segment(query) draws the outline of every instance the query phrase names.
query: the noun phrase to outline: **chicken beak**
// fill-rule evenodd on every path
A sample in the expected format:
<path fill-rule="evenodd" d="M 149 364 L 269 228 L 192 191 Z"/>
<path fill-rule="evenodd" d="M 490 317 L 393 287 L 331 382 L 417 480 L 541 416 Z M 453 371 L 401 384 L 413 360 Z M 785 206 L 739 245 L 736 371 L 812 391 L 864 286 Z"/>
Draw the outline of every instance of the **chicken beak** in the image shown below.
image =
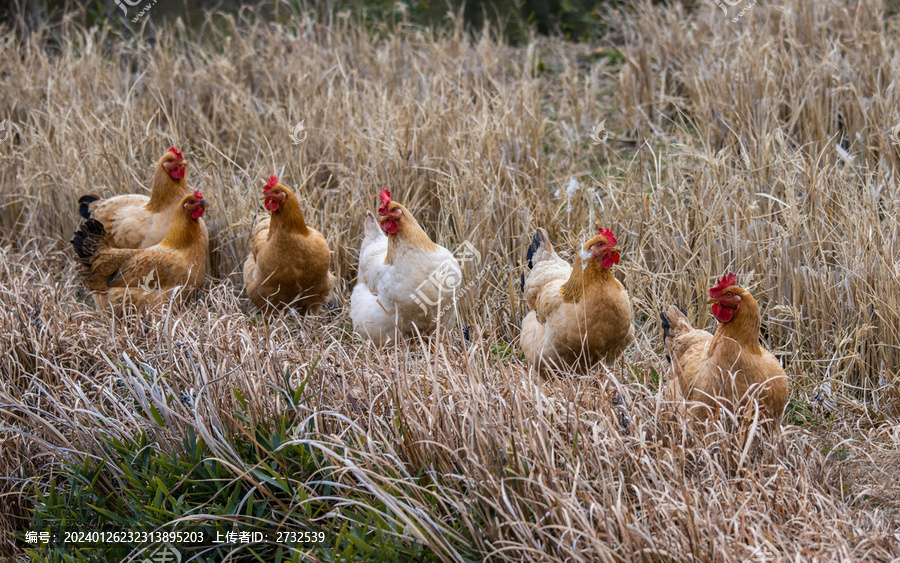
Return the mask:
<path fill-rule="evenodd" d="M 209 205 L 209 203 L 205 200 L 201 200 L 198 205 L 204 208 L 207 208 Z"/>
<path fill-rule="evenodd" d="M 266 200 L 270 197 L 268 195 L 267 195 L 260 196 L 259 200 Z"/>
<path fill-rule="evenodd" d="M 711 297 L 707 299 L 707 303 L 709 304 L 713 304 L 718 302 L 718 300 L 714 298 Z"/>

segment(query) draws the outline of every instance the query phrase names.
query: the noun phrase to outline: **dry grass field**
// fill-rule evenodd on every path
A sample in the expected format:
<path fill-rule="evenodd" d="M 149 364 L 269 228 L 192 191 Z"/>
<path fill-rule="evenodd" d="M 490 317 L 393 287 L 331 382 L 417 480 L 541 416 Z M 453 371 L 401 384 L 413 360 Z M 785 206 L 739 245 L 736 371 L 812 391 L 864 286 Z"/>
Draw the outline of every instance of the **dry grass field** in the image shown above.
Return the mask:
<path fill-rule="evenodd" d="M 640 3 L 609 17 L 610 35 L 591 45 L 539 38 L 513 47 L 490 33 L 466 33 L 451 19 L 442 31 L 403 25 L 373 30 L 339 15 L 329 25 L 299 11 L 265 22 L 252 14 L 211 16 L 200 27 L 157 26 L 155 42 L 69 21 L 27 35 L 0 28 L 0 119 L 7 119 L 0 158 L 0 554 L 40 561 L 141 561 L 162 545 L 124 539 L 89 545 L 62 541 L 65 531 L 202 531 L 204 542 L 173 541 L 184 560 L 603 561 L 894 560 L 900 556 L 900 143 L 892 134 L 900 119 L 900 30 L 876 0 L 785 0 L 723 11 L 713 3 L 667 7 Z M 84 193 L 147 193 L 154 163 L 172 143 L 185 152 L 189 183 L 209 198 L 209 278 L 204 293 L 186 309 L 121 320 L 98 314 L 78 280 L 69 240 L 80 222 L 75 201 Z M 776 439 L 725 421 L 702 430 L 678 422 L 656 392 L 668 376 L 658 312 L 673 301 L 685 306 L 696 326 L 714 329 L 704 292 L 727 269 L 733 269 L 762 306 L 764 344 L 780 358 L 791 378 L 790 404 Z M 516 344 L 525 306 L 517 282 L 532 233 L 542 226 L 567 260 L 598 224 L 614 229 L 623 252 L 617 272 L 632 298 L 637 339 L 617 365 L 596 373 L 542 379 L 527 367 Z M 384 187 L 409 208 L 434 240 L 453 250 L 468 240 L 481 255 L 469 268 L 459 313 L 472 338 L 455 331 L 377 351 L 353 334 L 348 305 L 365 214 Z M 261 186 L 271 173 L 296 190 L 309 223 L 327 235 L 338 280 L 333 305 L 316 317 L 260 317 L 242 292 L 240 269 Z M 229 531 L 262 531 L 263 543 L 211 540 Z M 27 530 L 61 534 L 51 543 L 28 544 Z M 594 145 L 589 134 L 603 120 L 610 136 Z M 308 137 L 295 145 L 289 135 L 302 119 Z"/>

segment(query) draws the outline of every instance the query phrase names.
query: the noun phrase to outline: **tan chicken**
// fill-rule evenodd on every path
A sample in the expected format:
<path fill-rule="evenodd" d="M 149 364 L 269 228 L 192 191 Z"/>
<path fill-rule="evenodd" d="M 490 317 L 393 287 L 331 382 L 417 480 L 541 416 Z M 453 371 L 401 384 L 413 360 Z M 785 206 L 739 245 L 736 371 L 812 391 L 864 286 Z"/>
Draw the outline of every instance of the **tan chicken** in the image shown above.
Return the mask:
<path fill-rule="evenodd" d="M 151 195 L 127 194 L 104 199 L 96 195 L 84 195 L 78 201 L 80 215 L 86 219 L 95 219 L 101 223 L 110 239 L 110 245 L 115 248 L 146 248 L 161 242 L 166 235 L 175 212 L 183 198 L 191 194 L 186 182 L 186 166 L 182 153 L 174 147 L 170 147 L 157 164 L 153 178 Z M 207 228 L 201 218 L 200 226 L 208 238 Z"/>
<path fill-rule="evenodd" d="M 527 253 L 528 264 L 522 276 L 522 288 L 529 310 L 523 322 L 520 343 L 528 363 L 533 366 L 562 368 L 571 367 L 586 369 L 601 361 L 611 363 L 619 357 L 634 339 L 631 305 L 626 290 L 613 276 L 612 267 L 619 262 L 619 251 L 615 237 L 611 231 L 601 228 L 598 235 L 586 242 L 577 257 L 573 268 L 555 253 L 545 230 L 537 229 Z"/>
<path fill-rule="evenodd" d="M 317 309 L 330 298 L 334 285 L 334 277 L 329 271 L 331 257 L 328 243 L 323 235 L 306 224 L 298 199 L 290 189 L 278 183 L 277 176 L 271 176 L 263 189 L 263 199 L 270 214 L 257 220 L 251 228 L 251 252 L 245 261 L 243 273 L 246 290 L 249 297 L 259 309 L 267 312 L 288 305 L 303 313 Z"/>
<path fill-rule="evenodd" d="M 391 193 L 385 189 L 380 192 L 379 221 L 369 211 L 364 226 L 364 237 L 360 250 L 357 283 L 351 295 L 351 317 L 355 331 L 378 345 L 383 345 L 389 340 L 417 334 L 427 335 L 435 330 L 439 322 L 445 329 L 454 326 L 456 316 L 455 303 L 456 291 L 462 279 L 459 263 L 449 250 L 433 242 L 420 226 L 408 209 L 391 199 Z"/>
<path fill-rule="evenodd" d="M 758 304 L 750 293 L 736 285 L 736 275 L 730 271 L 708 292 L 713 315 L 719 323 L 714 334 L 693 328 L 682 310 L 673 304 L 661 315 L 666 355 L 672 365 L 672 377 L 665 394 L 667 399 L 678 401 L 685 399 L 693 403 L 689 410 L 696 419 L 705 419 L 722 406 L 733 412 L 736 407 L 746 407 L 752 398 L 757 398 L 762 409 L 762 416 L 774 423 L 780 422 L 788 397 L 788 381 L 786 373 L 775 356 L 760 345 L 760 313 Z"/>
<path fill-rule="evenodd" d="M 180 300 L 193 295 L 205 283 L 208 239 L 199 221 L 208 205 L 199 191 L 183 198 L 175 211 L 166 235 L 159 244 L 143 249 L 119 249 L 111 247 L 102 223 L 93 219 L 88 220 L 76 233 L 71 242 L 79 259 L 82 280 L 86 288 L 92 291 L 98 308 L 121 314 L 131 307 L 140 311 L 169 300 L 178 287 Z"/>

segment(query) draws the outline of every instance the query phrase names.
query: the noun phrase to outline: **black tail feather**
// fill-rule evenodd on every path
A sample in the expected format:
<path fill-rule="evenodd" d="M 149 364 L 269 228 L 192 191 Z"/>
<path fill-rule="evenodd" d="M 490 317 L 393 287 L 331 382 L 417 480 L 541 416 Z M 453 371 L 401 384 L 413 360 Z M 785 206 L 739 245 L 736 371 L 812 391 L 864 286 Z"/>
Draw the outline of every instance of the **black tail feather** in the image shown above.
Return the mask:
<path fill-rule="evenodd" d="M 659 315 L 662 323 L 663 335 L 663 339 L 664 345 L 666 344 L 667 336 L 669 330 L 671 326 L 665 314 L 665 311 L 661 311 Z M 674 305 L 687 317 L 687 311 L 676 303 Z M 671 363 L 671 359 L 667 353 L 666 358 L 669 363 Z"/>
<path fill-rule="evenodd" d="M 102 223 L 93 219 L 88 219 L 75 234 L 72 240 L 70 241 L 82 265 L 89 267 L 91 260 L 95 254 L 103 245 L 105 241 L 106 233 Z"/>
<path fill-rule="evenodd" d="M 533 268 L 533 264 L 532 259 L 535 253 L 540 248 L 543 238 L 540 230 L 537 230 L 534 235 L 527 251 L 527 267 L 529 270 Z M 521 290 L 524 294 L 525 278 L 524 272 L 521 276 Z"/>
<path fill-rule="evenodd" d="M 91 214 L 89 209 L 89 205 L 94 202 L 99 200 L 100 197 L 92 194 L 83 196 L 78 200 L 79 208 L 79 214 L 85 219 L 91 219 Z"/>
<path fill-rule="evenodd" d="M 664 344 L 665 342 L 667 332 L 671 327 L 667 318 L 665 315 L 665 311 L 661 311 L 659 314 L 662 324 L 663 334 Z"/>
<path fill-rule="evenodd" d="M 659 314 L 661 320 L 663 333 L 663 341 L 665 347 L 667 337 L 667 333 L 671 326 L 666 316 L 665 315 L 665 311 L 661 311 Z M 671 360 L 670 356 L 666 353 L 666 358 L 667 362 L 671 364 Z"/>
<path fill-rule="evenodd" d="M 534 235 L 531 242 L 527 252 L 527 265 L 528 269 L 532 269 L 533 267 L 532 259 L 535 253 L 540 247 L 543 240 L 542 234 L 540 230 L 537 230 Z"/>

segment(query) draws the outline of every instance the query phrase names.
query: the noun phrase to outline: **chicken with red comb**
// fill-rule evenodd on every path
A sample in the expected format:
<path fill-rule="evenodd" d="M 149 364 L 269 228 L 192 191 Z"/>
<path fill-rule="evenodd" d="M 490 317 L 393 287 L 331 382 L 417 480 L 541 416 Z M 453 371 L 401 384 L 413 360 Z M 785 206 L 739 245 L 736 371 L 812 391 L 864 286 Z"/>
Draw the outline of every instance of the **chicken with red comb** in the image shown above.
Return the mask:
<path fill-rule="evenodd" d="M 438 325 L 449 328 L 455 323 L 455 307 L 456 291 L 462 280 L 459 263 L 449 250 L 433 242 L 406 207 L 391 199 L 391 192 L 385 188 L 379 194 L 378 220 L 370 211 L 365 221 L 364 236 L 360 250 L 357 283 L 351 296 L 351 316 L 355 332 L 379 345 L 416 334 L 427 335 L 435 331 Z"/>
<path fill-rule="evenodd" d="M 173 213 L 167 233 L 158 244 L 142 249 L 127 249 L 113 248 L 102 223 L 92 218 L 85 222 L 71 241 L 79 261 L 81 278 L 86 288 L 91 291 L 98 308 L 121 314 L 133 307 L 140 313 L 153 306 L 175 299 L 179 303 L 192 296 L 205 283 L 208 237 L 200 219 L 209 204 L 198 190 L 183 197 Z"/>
<path fill-rule="evenodd" d="M 735 312 L 740 308 L 740 299 L 734 299 L 729 296 L 721 297 L 727 288 L 736 285 L 736 275 L 732 272 L 727 272 L 717 284 L 709 289 L 710 302 L 713 303 L 711 309 L 714 317 L 720 322 L 727 322 L 731 321 Z"/>
<path fill-rule="evenodd" d="M 96 195 L 84 195 L 78 201 L 80 215 L 86 219 L 95 219 L 102 224 L 113 248 L 146 248 L 161 242 L 166 235 L 175 212 L 179 207 L 183 198 L 193 192 L 187 187 L 186 174 L 186 165 L 182 153 L 172 145 L 157 163 L 153 177 L 150 196 L 135 194 L 121 195 L 103 199 Z M 208 231 L 202 218 L 199 225 L 208 237 Z"/>
<path fill-rule="evenodd" d="M 391 195 L 389 190 L 385 189 L 380 192 L 379 196 L 382 203 L 378 210 L 378 212 L 381 217 L 381 229 L 387 234 L 395 234 L 399 228 L 399 221 L 392 219 L 390 215 L 389 207 L 391 203 L 390 195 Z"/>
<path fill-rule="evenodd" d="M 572 266 L 560 258 L 555 252 L 545 229 L 537 229 L 527 253 L 527 262 L 521 285 L 529 311 L 522 324 L 520 345 L 529 364 L 543 370 L 567 368 L 587 371 L 601 361 L 612 363 L 621 355 L 634 338 L 630 300 L 625 289 L 612 273 L 613 266 L 619 263 L 619 250 L 616 238 L 610 229 L 598 228 L 598 234 L 585 243 Z"/>
<path fill-rule="evenodd" d="M 175 158 L 174 164 L 170 165 L 168 169 L 170 175 L 173 179 L 177 180 L 185 176 L 186 167 L 182 153 L 176 148 L 173 146 L 168 149 L 168 153 L 174 154 Z"/>
<path fill-rule="evenodd" d="M 243 272 L 245 286 L 248 296 L 259 309 L 267 314 L 289 306 L 302 314 L 315 311 L 331 297 L 334 284 L 334 277 L 329 270 L 331 257 L 330 250 L 326 239 L 320 232 L 308 226 L 297 197 L 291 189 L 279 183 L 278 177 L 272 175 L 262 189 L 262 199 L 268 214 L 255 220 L 251 228 L 251 252 L 245 260 Z"/>
<path fill-rule="evenodd" d="M 773 354 L 760 345 L 760 332 L 761 318 L 759 305 L 749 292 L 737 285 L 736 275 L 729 271 L 710 289 L 708 302 L 718 323 L 715 334 L 693 328 L 684 311 L 673 305 L 660 315 L 667 358 L 672 364 L 672 377 L 664 394 L 669 400 L 687 401 L 689 414 L 698 419 L 705 419 L 724 408 L 730 411 L 745 410 L 754 402 L 758 403 L 768 427 L 773 428 L 779 424 L 787 401 L 788 391 L 788 378 L 781 364 Z"/>

